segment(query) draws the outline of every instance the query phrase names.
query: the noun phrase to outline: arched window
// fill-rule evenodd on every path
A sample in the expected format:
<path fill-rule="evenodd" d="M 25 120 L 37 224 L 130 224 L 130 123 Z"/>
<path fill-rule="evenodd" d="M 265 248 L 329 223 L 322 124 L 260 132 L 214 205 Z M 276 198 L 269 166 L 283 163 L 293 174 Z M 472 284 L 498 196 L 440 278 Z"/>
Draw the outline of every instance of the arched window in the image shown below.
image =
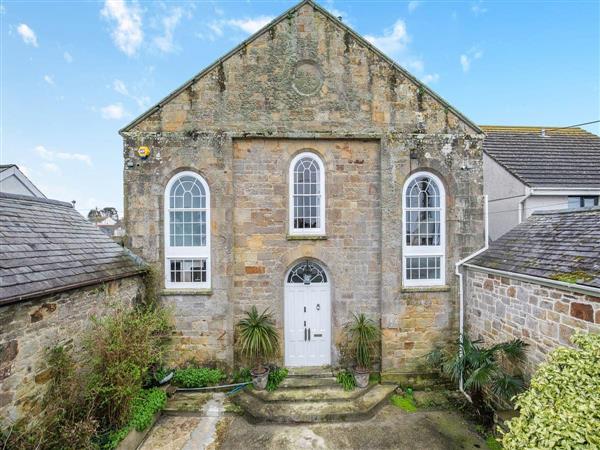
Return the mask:
<path fill-rule="evenodd" d="M 434 175 L 427 172 L 419 172 L 410 176 L 405 183 L 403 193 L 403 280 L 405 286 L 443 285 L 445 281 L 445 193 L 443 183 Z"/>
<path fill-rule="evenodd" d="M 165 274 L 166 288 L 210 288 L 210 195 L 208 186 L 205 180 L 194 172 L 186 171 L 177 174 L 169 182 L 165 190 L 164 204 L 165 216 L 164 222 Z"/>
<path fill-rule="evenodd" d="M 315 154 L 308 152 L 303 152 L 295 157 L 290 164 L 289 177 L 290 204 L 289 211 L 290 235 L 323 235 L 325 231 L 325 190 L 324 167 L 320 158 Z"/>

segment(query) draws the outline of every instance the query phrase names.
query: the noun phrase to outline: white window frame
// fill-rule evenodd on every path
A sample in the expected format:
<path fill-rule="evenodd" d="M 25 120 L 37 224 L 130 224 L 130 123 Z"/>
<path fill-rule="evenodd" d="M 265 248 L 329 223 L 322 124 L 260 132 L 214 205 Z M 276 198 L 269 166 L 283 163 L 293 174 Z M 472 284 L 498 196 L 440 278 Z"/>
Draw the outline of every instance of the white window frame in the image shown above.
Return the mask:
<path fill-rule="evenodd" d="M 312 152 L 306 151 L 300 153 L 293 158 L 289 166 L 289 175 L 288 179 L 289 195 L 289 201 L 288 205 L 289 213 L 289 234 L 295 236 L 318 236 L 325 235 L 326 204 L 325 185 L 325 168 L 322 159 L 316 154 Z M 319 171 L 320 198 L 319 217 L 320 227 L 308 229 L 304 228 L 294 228 L 294 172 L 296 163 L 300 160 L 307 157 L 316 161 Z"/>
<path fill-rule="evenodd" d="M 174 175 L 167 184 L 164 193 L 164 231 L 163 235 L 164 243 L 164 271 L 165 287 L 168 289 L 210 289 L 211 285 L 211 221 L 210 217 L 211 207 L 209 186 L 203 177 L 196 173 L 191 171 L 182 171 Z M 190 176 L 196 178 L 204 188 L 206 197 L 206 246 L 170 246 L 170 192 L 173 185 L 178 179 L 185 176 Z M 175 259 L 206 259 L 206 282 L 170 282 L 170 260 Z"/>
<path fill-rule="evenodd" d="M 408 177 L 404 184 L 402 194 L 402 274 L 403 284 L 405 287 L 438 286 L 445 285 L 446 269 L 446 197 L 444 185 L 440 178 L 430 172 L 424 171 L 419 171 Z M 407 190 L 414 179 L 424 176 L 430 178 L 435 182 L 438 188 L 440 197 L 440 245 L 434 246 L 415 246 L 406 244 L 407 228 L 407 224 L 406 215 L 407 211 L 422 209 L 423 208 L 407 208 Z M 407 278 L 407 257 L 440 257 L 440 279 L 432 279 L 416 280 Z"/>

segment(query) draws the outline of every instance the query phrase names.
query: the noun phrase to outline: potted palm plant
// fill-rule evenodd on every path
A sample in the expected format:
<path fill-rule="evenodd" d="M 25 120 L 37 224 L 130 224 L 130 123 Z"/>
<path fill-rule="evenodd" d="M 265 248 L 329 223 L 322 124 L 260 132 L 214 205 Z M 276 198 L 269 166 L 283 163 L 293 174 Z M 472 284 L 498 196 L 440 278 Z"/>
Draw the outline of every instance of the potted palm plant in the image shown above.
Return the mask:
<path fill-rule="evenodd" d="M 371 319 L 367 317 L 363 312 L 359 314 L 353 314 L 352 320 L 345 325 L 345 330 L 349 343 L 351 352 L 355 358 L 354 376 L 358 387 L 363 388 L 368 385 L 371 366 L 372 361 L 376 351 L 376 344 L 379 340 L 380 330 L 376 323 Z"/>
<path fill-rule="evenodd" d="M 255 388 L 261 390 L 265 389 L 268 381 L 269 369 L 265 366 L 265 362 L 270 358 L 276 355 L 279 349 L 279 338 L 272 315 L 266 308 L 262 313 L 258 313 L 256 306 L 252 306 L 251 310 L 246 312 L 246 316 L 238 322 L 238 326 L 240 341 L 240 352 L 245 357 L 253 364 L 253 368 L 250 373 L 252 377 L 253 383 Z"/>

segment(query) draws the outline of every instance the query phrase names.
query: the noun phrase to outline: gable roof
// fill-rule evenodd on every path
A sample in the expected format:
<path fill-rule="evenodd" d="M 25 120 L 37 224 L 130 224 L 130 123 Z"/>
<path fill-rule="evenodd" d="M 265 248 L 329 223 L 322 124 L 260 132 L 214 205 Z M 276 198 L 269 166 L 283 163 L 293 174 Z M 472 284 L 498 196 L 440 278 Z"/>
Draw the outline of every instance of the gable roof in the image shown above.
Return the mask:
<path fill-rule="evenodd" d="M 16 164 L 8 164 L 6 165 L 0 165 L 0 192 L 8 192 L 9 187 L 6 186 L 6 180 L 12 177 L 17 179 L 23 189 L 18 192 L 9 192 L 16 194 L 23 194 L 24 192 L 28 192 L 35 197 L 46 198 L 45 194 L 38 189 L 19 168 Z M 14 190 L 14 184 L 12 188 Z"/>
<path fill-rule="evenodd" d="M 600 288 L 600 207 L 569 210 L 536 212 L 525 222 L 516 227 L 491 244 L 489 249 L 472 259 L 466 264 L 487 268 L 561 281 L 566 281 L 573 277 L 578 280 L 576 284 Z"/>
<path fill-rule="evenodd" d="M 433 98 L 439 102 L 477 132 L 482 133 L 481 129 L 473 122 L 457 110 L 439 95 L 424 84 L 397 63 L 374 46 L 363 37 L 330 13 L 325 9 L 317 4 L 312 0 L 303 0 L 280 15 L 216 61 L 208 66 L 178 88 L 173 91 L 145 112 L 123 127 L 119 132 L 121 134 L 130 130 L 139 123 L 152 114 L 157 111 L 163 106 L 213 69 L 236 54 L 258 38 L 295 13 L 305 5 L 309 5 L 329 19 L 337 26 L 351 35 L 362 45 L 366 47 L 403 74 L 408 79 L 416 85 L 420 87 Z"/>
<path fill-rule="evenodd" d="M 484 152 L 522 182 L 531 187 L 600 188 L 600 137 L 579 128 L 486 126 L 480 126 L 486 134 L 483 147 Z"/>
<path fill-rule="evenodd" d="M 114 242 L 99 229 L 80 215 L 69 203 L 14 194 L 0 193 L 0 305 L 107 281 L 128 277 L 145 271 L 145 266 L 126 250 Z"/>

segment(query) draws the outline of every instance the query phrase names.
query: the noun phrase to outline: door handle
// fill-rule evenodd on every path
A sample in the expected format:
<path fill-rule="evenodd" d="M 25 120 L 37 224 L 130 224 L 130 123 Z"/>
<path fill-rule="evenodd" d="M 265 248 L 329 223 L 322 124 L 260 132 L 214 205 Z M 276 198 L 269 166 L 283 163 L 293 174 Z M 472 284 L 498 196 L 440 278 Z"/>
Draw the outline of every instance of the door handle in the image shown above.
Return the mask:
<path fill-rule="evenodd" d="M 311 332 L 309 327 L 308 329 L 308 341 L 312 340 L 311 339 Z"/>
<path fill-rule="evenodd" d="M 304 328 L 304 341 L 307 341 L 307 330 L 308 329 Z"/>

